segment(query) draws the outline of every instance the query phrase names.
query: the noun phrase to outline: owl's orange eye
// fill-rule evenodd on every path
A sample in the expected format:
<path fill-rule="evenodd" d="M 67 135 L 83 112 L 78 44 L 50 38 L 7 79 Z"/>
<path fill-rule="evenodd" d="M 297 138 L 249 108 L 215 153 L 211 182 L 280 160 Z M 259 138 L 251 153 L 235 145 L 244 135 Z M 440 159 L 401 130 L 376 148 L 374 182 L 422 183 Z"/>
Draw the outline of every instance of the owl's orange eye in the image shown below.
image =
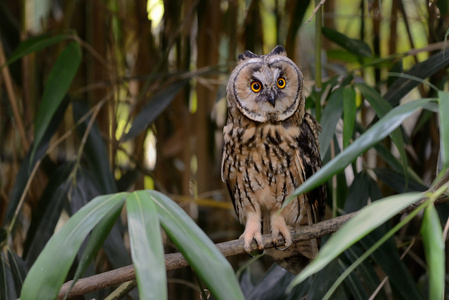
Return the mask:
<path fill-rule="evenodd" d="M 256 81 L 255 81 L 251 83 L 251 90 L 256 93 L 257 93 L 261 90 L 262 86 L 260 82 Z"/>
<path fill-rule="evenodd" d="M 277 86 L 282 89 L 286 86 L 286 82 L 284 78 L 282 77 L 280 77 L 277 81 Z"/>

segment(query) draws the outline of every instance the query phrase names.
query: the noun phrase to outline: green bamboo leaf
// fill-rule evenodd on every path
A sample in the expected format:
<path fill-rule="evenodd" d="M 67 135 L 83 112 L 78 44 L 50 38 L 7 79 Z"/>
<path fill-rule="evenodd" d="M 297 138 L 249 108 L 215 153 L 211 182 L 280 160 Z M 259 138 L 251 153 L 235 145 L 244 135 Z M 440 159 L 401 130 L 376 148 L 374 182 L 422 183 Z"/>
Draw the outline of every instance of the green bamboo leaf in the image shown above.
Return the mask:
<path fill-rule="evenodd" d="M 11 271 L 13 278 L 16 293 L 19 295 L 25 278 L 28 271 L 24 261 L 18 255 L 13 252 L 8 248 L 7 250 L 8 260 Z"/>
<path fill-rule="evenodd" d="M 322 30 L 323 35 L 343 48 L 354 54 L 364 57 L 372 57 L 372 52 L 370 48 L 364 41 L 356 39 L 349 38 L 349 37 L 331 28 L 323 27 Z"/>
<path fill-rule="evenodd" d="M 328 103 L 324 109 L 323 114 L 321 120 L 321 125 L 322 131 L 319 136 L 319 140 L 321 155 L 322 158 L 324 158 L 329 148 L 330 142 L 335 133 L 335 129 L 337 125 L 338 121 L 341 117 L 343 112 L 343 94 L 344 88 L 339 88 L 332 92 L 329 98 Z"/>
<path fill-rule="evenodd" d="M 7 266 L 8 264 L 6 260 L 6 257 L 2 251 L 0 251 L 0 286 L 2 287 L 0 290 L 0 300 L 4 300 L 11 299 L 11 290 L 10 292 L 11 287 L 8 283 L 9 271 Z"/>
<path fill-rule="evenodd" d="M 120 214 L 123 207 L 123 202 L 118 202 L 111 210 L 108 214 L 104 216 L 102 220 L 96 225 L 91 234 L 88 242 L 85 248 L 79 263 L 71 285 L 67 292 L 66 297 L 77 281 L 83 275 L 103 244 L 110 232 Z"/>
<path fill-rule="evenodd" d="M 159 213 L 160 222 L 166 233 L 191 265 L 193 269 L 209 289 L 216 299 L 245 299 L 237 281 L 233 270 L 229 263 L 219 251 L 213 243 L 207 236 L 179 206 L 166 196 L 156 191 L 147 191 L 156 205 Z"/>
<path fill-rule="evenodd" d="M 419 193 L 406 193 L 389 197 L 376 201 L 362 209 L 351 219 L 335 233 L 332 236 L 321 249 L 316 257 L 292 282 L 289 289 L 301 282 L 311 275 L 319 271 L 344 251 L 367 234 L 379 226 L 405 208 L 417 201 L 423 198 L 423 194 Z"/>
<path fill-rule="evenodd" d="M 351 86 L 347 86 L 343 92 L 343 149 L 345 149 L 349 144 L 353 134 L 356 115 L 357 108 L 356 105 L 356 95 L 354 90 Z"/>
<path fill-rule="evenodd" d="M 158 211 L 148 192 L 144 191 L 138 191 L 128 195 L 126 202 L 131 249 L 132 257 L 136 272 L 136 277 L 138 284 L 139 294 L 141 299 L 167 299 L 167 295 L 166 274 L 164 260 L 164 253 L 158 217 Z"/>
<path fill-rule="evenodd" d="M 385 116 L 392 108 L 391 104 L 382 97 L 376 90 L 369 86 L 365 84 L 355 84 L 362 94 L 368 101 L 375 111 L 378 117 L 381 118 Z M 403 138 L 400 127 L 392 132 L 390 136 L 397 148 L 400 155 L 403 167 L 403 171 L 407 182 L 408 180 L 408 166 L 407 155 L 405 149 Z"/>
<path fill-rule="evenodd" d="M 439 218 L 433 203 L 425 209 L 421 230 L 428 270 L 429 284 L 429 299 L 443 299 L 445 284 L 445 249 L 442 230 Z"/>
<path fill-rule="evenodd" d="M 31 53 L 36 52 L 50 46 L 62 41 L 70 38 L 70 36 L 62 34 L 62 35 L 51 36 L 48 34 L 43 34 L 43 35 L 32 37 L 22 42 L 14 51 L 9 58 L 6 64 L 10 64 L 15 61 Z"/>
<path fill-rule="evenodd" d="M 58 57 L 50 73 L 45 85 L 41 103 L 39 106 L 35 121 L 34 141 L 30 161 L 33 161 L 36 150 L 49 127 L 52 118 L 62 103 L 65 96 L 79 67 L 81 60 L 81 50 L 79 44 L 72 42 L 68 44 L 68 45 Z"/>
<path fill-rule="evenodd" d="M 427 78 L 449 65 L 449 55 L 445 55 L 444 51 L 440 51 L 440 52 L 430 57 L 426 60 L 415 65 L 406 72 L 404 74 L 418 78 L 423 79 Z M 393 106 L 397 106 L 402 98 L 414 88 L 420 84 L 418 81 L 403 77 L 400 77 L 395 81 L 384 95 L 383 97 Z"/>
<path fill-rule="evenodd" d="M 439 108 L 440 130 L 440 150 L 443 168 L 446 169 L 449 167 L 449 118 L 444 117 L 449 111 L 449 92 L 445 91 L 438 91 L 439 101 Z"/>
<path fill-rule="evenodd" d="M 174 83 L 155 95 L 143 108 L 135 118 L 129 131 L 125 137 L 125 141 L 130 139 L 136 136 L 150 125 L 168 106 L 185 85 L 189 82 L 190 78 L 185 78 Z"/>
<path fill-rule="evenodd" d="M 21 300 L 34 299 L 56 299 L 59 291 L 66 277 L 80 246 L 94 226 L 119 203 L 124 203 L 124 193 L 100 196 L 95 198 L 81 209 L 74 215 L 68 221 L 49 241 L 39 257 L 33 265 L 25 279 L 21 293 Z"/>
<path fill-rule="evenodd" d="M 395 129 L 408 117 L 418 109 L 423 107 L 427 103 L 433 100 L 431 99 L 421 99 L 419 100 L 413 101 L 397 107 L 392 110 L 363 134 L 343 151 L 311 177 L 304 182 L 299 188 L 295 190 L 289 198 L 284 202 L 283 207 L 284 207 L 300 194 L 307 192 L 325 182 L 334 175 L 340 172 L 362 153 L 380 141 L 388 135 Z"/>

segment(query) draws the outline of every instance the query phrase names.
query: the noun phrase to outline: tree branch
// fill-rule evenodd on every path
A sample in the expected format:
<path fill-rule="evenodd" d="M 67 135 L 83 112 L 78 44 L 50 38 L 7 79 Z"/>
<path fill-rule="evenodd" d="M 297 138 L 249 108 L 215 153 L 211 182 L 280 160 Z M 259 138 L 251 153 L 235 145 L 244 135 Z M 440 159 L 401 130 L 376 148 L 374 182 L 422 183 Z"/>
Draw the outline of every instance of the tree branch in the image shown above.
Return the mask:
<path fill-rule="evenodd" d="M 121 268 L 116 269 L 92 276 L 80 279 L 76 283 L 68 295 L 68 299 L 79 295 L 83 295 L 95 291 L 110 287 L 116 286 L 127 281 L 136 279 L 133 265 L 129 265 Z M 356 213 L 352 213 L 308 226 L 303 227 L 296 231 L 292 231 L 292 238 L 293 242 L 308 240 L 330 234 L 337 230 Z M 234 240 L 215 244 L 225 257 L 246 253 L 243 246 L 243 240 Z M 167 271 L 178 269 L 188 266 L 189 264 L 181 253 L 171 253 L 165 255 L 165 263 Z M 263 235 L 263 244 L 265 249 L 273 248 L 272 238 L 270 234 Z M 59 293 L 58 299 L 63 299 L 73 281 L 69 281 L 63 285 Z M 251 250 L 256 251 L 259 249 L 254 241 L 251 245 Z M 284 241 L 280 238 L 279 242 L 281 246 Z"/>
<path fill-rule="evenodd" d="M 79 295 L 83 295 L 94 291 L 116 286 L 128 281 L 135 280 L 135 274 L 133 265 L 129 265 L 121 268 L 116 269 L 78 280 L 70 292 L 67 298 L 69 299 Z M 308 240 L 321 237 L 335 232 L 345 223 L 358 212 L 355 212 L 324 221 L 308 226 L 302 227 L 295 231 L 291 231 L 293 243 L 301 241 Z M 217 248 L 221 251 L 224 256 L 227 257 L 246 253 L 243 246 L 243 240 L 239 239 L 216 244 Z M 165 263 L 167 271 L 187 267 L 189 264 L 181 253 L 171 253 L 165 255 Z M 265 249 L 269 249 L 274 247 L 271 234 L 263 235 L 263 244 Z M 64 284 L 59 292 L 58 299 L 63 299 L 73 281 L 69 281 Z M 443 195 L 435 201 L 435 205 L 441 203 L 447 200 L 448 195 Z M 400 214 L 409 212 L 417 207 L 414 203 Z M 258 251 L 257 245 L 254 241 L 251 245 L 251 251 Z M 280 238 L 278 243 L 282 246 L 284 240 Z M 426 200 L 424 199 L 418 202 L 420 203 Z"/>

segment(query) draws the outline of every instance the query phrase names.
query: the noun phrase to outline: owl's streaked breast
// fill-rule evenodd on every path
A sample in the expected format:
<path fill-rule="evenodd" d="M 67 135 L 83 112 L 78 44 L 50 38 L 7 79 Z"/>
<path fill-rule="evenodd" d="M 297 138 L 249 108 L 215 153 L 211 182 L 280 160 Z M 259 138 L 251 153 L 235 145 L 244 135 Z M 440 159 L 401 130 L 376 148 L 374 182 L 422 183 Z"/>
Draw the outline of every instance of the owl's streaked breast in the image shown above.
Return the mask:
<path fill-rule="evenodd" d="M 304 180 L 303 175 L 300 171 L 301 166 L 296 165 L 298 161 L 298 141 L 301 137 L 301 131 L 299 127 L 295 126 L 284 127 L 283 125 L 255 125 L 246 127 L 237 127 L 233 124 L 228 124 L 224 129 L 224 151 L 227 155 L 223 162 L 223 180 L 227 182 L 234 201 L 235 209 L 241 222 L 245 222 L 245 213 L 246 206 L 254 206 L 253 199 L 257 199 L 257 205 L 268 211 L 274 211 L 280 208 L 283 203 L 287 198 Z M 286 219 L 287 224 L 294 225 L 300 218 L 297 202 L 292 202 L 291 213 Z"/>

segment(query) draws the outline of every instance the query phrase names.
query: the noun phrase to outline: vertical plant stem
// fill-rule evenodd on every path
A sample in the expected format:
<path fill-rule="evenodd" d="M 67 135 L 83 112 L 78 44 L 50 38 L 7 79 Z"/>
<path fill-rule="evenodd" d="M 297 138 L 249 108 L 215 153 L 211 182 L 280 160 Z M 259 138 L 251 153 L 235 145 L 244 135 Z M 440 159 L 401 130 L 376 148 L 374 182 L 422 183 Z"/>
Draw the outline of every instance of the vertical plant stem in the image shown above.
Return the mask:
<path fill-rule="evenodd" d="M 9 70 L 8 66 L 4 66 L 6 62 L 6 59 L 1 41 L 0 42 L 0 66 L 3 66 L 2 71 L 1 69 L 2 74 L 5 84 L 6 90 L 11 107 L 14 116 L 21 140 L 23 147 L 23 153 L 26 153 L 29 147 L 28 141 L 26 135 L 25 128 L 17 105 L 18 101 L 17 102 L 16 96 L 14 92 L 13 82 Z"/>
<path fill-rule="evenodd" d="M 319 7 L 316 13 L 315 26 L 315 85 L 315 90 L 318 96 L 320 95 L 322 87 L 321 60 L 322 38 L 322 33 L 321 29 L 322 25 L 322 7 Z M 320 122 L 321 116 L 321 105 L 320 101 L 321 97 L 316 97 L 315 108 L 316 119 Z M 315 5 L 321 5 L 320 0 L 315 0 Z"/>

